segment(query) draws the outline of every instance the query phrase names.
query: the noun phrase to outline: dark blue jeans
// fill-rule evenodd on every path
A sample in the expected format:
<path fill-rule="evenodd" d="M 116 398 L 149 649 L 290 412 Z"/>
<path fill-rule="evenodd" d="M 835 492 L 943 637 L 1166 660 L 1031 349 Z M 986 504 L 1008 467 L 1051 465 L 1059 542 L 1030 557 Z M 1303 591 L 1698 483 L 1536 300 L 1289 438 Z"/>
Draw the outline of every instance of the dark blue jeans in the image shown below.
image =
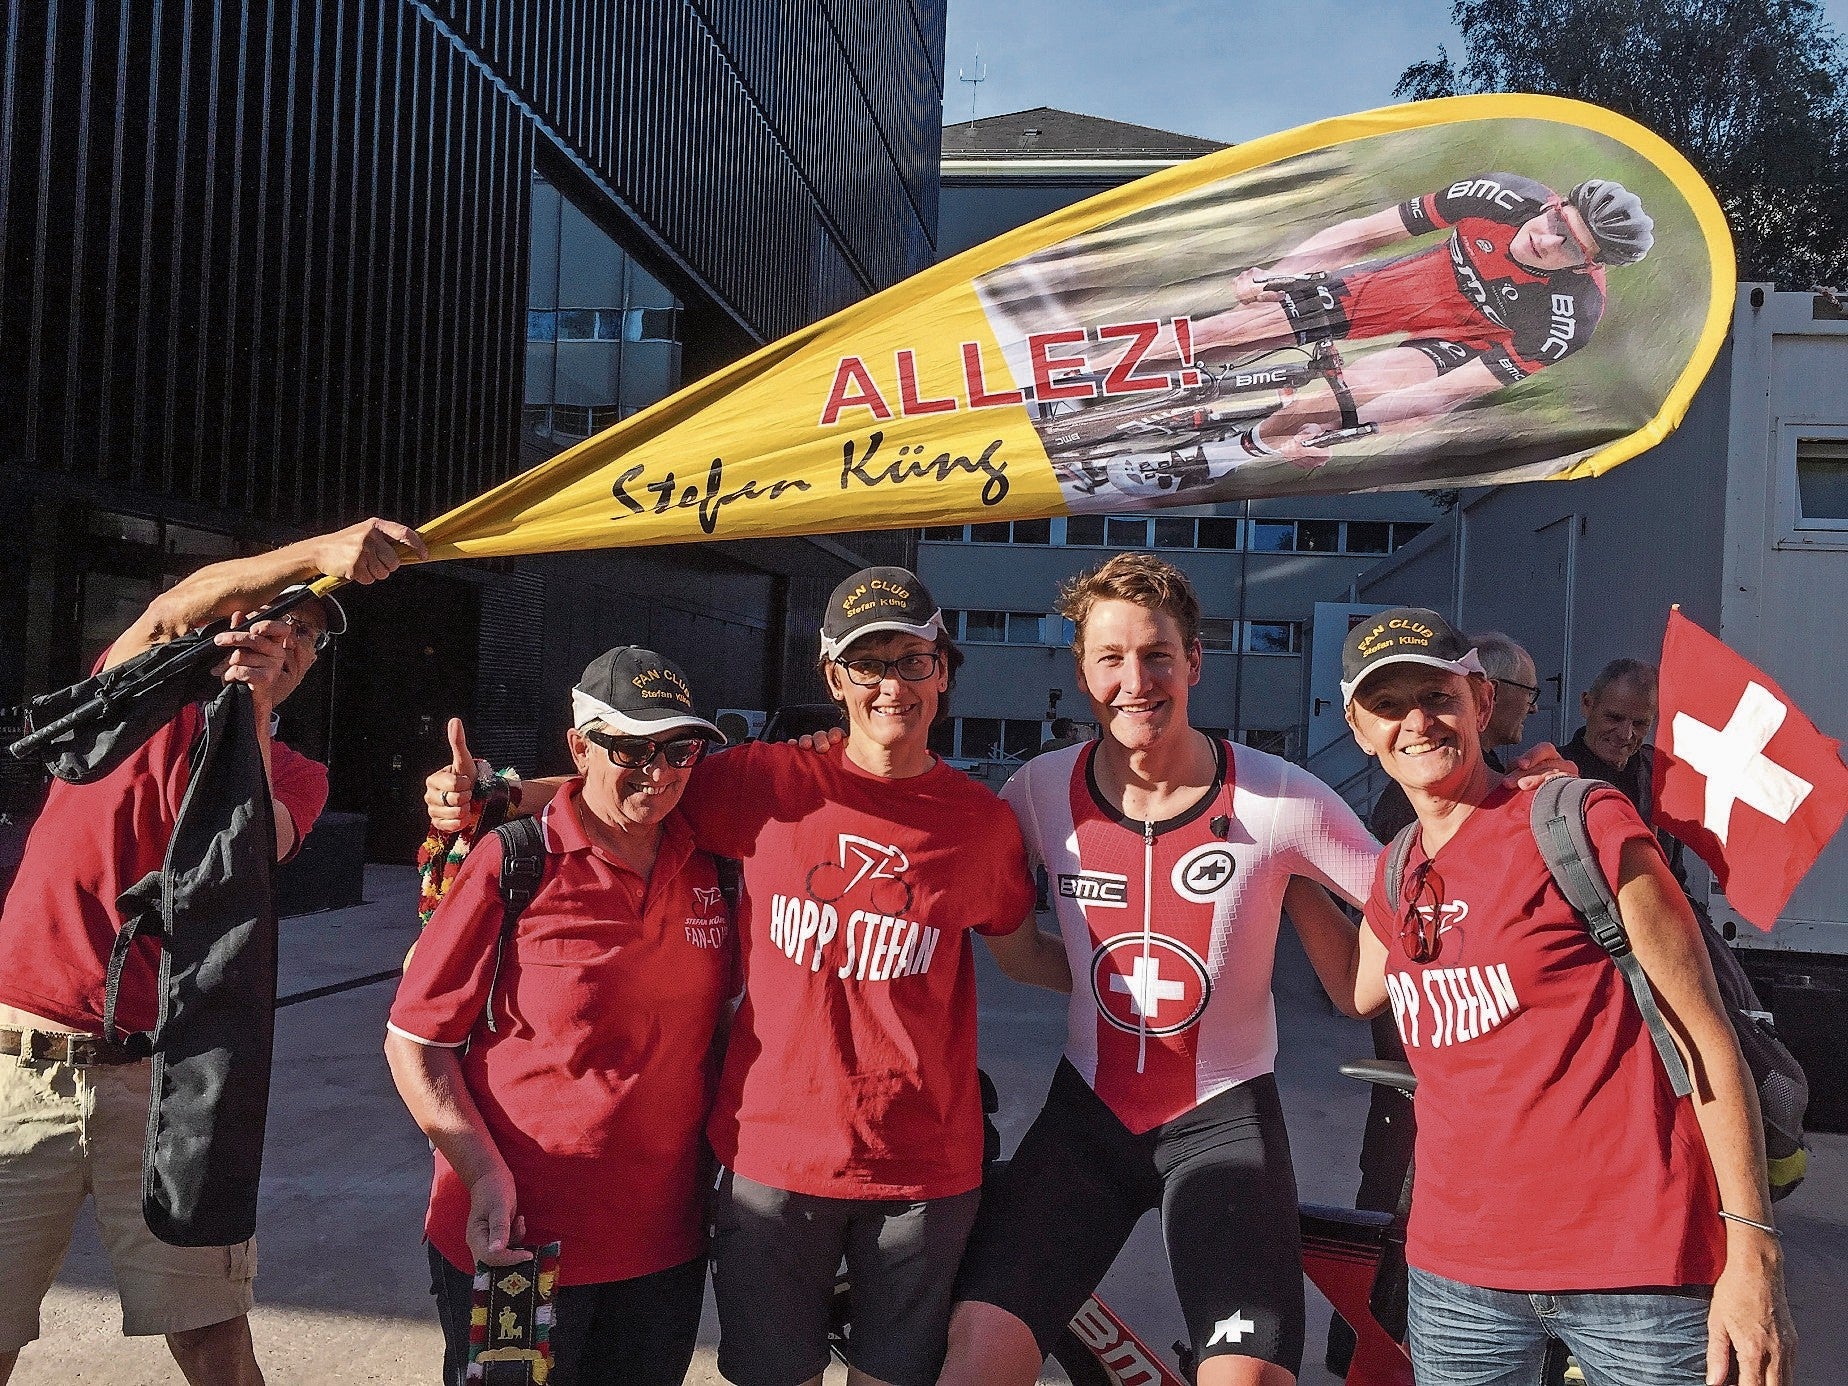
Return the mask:
<path fill-rule="evenodd" d="M 1410 1279 L 1409 1344 L 1418 1386 L 1540 1386 L 1549 1347 L 1558 1342 L 1574 1355 L 1590 1386 L 1701 1386 L 1705 1379 L 1708 1312 L 1712 1292 L 1706 1287 L 1541 1293 L 1497 1291 L 1462 1284 L 1413 1268 Z"/>
<path fill-rule="evenodd" d="M 549 1386 L 681 1386 L 694 1352 L 704 1292 L 706 1260 L 703 1256 L 682 1265 L 628 1280 L 559 1288 L 554 1301 L 555 1321 L 549 1337 L 554 1360 Z M 464 1386 L 473 1277 L 452 1265 L 433 1247 L 428 1247 L 434 1293 L 445 1340 L 443 1386 Z"/>

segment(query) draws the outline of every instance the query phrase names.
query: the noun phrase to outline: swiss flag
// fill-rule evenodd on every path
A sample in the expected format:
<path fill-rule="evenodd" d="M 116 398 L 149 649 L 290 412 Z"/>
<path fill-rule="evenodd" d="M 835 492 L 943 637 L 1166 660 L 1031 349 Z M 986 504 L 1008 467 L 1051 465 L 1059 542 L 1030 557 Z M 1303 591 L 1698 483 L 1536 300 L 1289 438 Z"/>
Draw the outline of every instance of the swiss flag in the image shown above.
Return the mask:
<path fill-rule="evenodd" d="M 1821 733 L 1774 681 L 1678 611 L 1670 612 L 1661 661 L 1660 706 L 1653 783 L 1655 821 L 1694 850 L 1713 871 L 1731 906 L 1763 931 L 1772 928 L 1790 896 L 1848 815 L 1848 769 L 1841 760 L 1839 742 Z"/>

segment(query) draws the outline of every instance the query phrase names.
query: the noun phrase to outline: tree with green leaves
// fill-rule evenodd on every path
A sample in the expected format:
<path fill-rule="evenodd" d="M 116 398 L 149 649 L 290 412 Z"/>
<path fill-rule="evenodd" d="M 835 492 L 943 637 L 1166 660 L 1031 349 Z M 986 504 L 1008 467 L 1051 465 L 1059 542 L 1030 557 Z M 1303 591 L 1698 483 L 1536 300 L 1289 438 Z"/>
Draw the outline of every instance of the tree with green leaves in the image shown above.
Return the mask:
<path fill-rule="evenodd" d="M 1581 99 L 1628 115 L 1663 136 L 1690 159 L 1719 197 L 1736 239 L 1741 278 L 1770 280 L 1786 288 L 1848 285 L 1848 47 L 1810 0 L 1531 0 L 1515 6 L 1503 0 L 1453 0 L 1452 17 L 1464 40 L 1461 63 L 1441 47 L 1436 58 L 1414 63 L 1401 75 L 1395 94 L 1418 99 L 1481 92 L 1537 92 Z"/>

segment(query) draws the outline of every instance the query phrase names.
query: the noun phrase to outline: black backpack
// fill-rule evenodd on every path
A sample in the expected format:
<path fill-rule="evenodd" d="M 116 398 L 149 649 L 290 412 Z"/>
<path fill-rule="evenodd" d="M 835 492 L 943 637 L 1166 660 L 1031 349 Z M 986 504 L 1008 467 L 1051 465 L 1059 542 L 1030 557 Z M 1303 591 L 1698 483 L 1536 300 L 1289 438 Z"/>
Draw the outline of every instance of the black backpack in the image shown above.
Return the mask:
<path fill-rule="evenodd" d="M 513 935 L 521 916 L 537 893 L 543 874 L 546 855 L 541 821 L 536 815 L 511 819 L 493 829 L 494 835 L 500 839 L 502 852 L 499 876 L 499 888 L 503 909 L 503 919 L 497 939 L 485 1013 L 486 1027 L 492 1033 L 498 1033 L 494 1011 L 494 999 L 505 949 Z"/>
<path fill-rule="evenodd" d="M 1677 1097 L 1692 1092 L 1687 1070 L 1641 966 L 1634 955 L 1611 888 L 1600 867 L 1588 833 L 1584 808 L 1592 790 L 1609 787 L 1596 780 L 1555 777 L 1544 782 L 1534 795 L 1531 822 L 1536 842 L 1553 878 L 1568 902 L 1584 917 L 1595 940 L 1608 952 L 1631 989 Z M 1772 1016 L 1758 998 L 1737 957 L 1715 929 L 1704 906 L 1691 901 L 1723 1003 L 1756 1088 L 1762 1117 L 1771 1197 L 1780 1199 L 1800 1185 L 1808 1169 L 1802 1121 L 1808 1101 L 1808 1083 L 1800 1065 L 1776 1034 Z M 1398 911 L 1405 866 L 1420 825 L 1415 821 L 1400 831 L 1388 848 L 1385 882 L 1388 908 Z"/>

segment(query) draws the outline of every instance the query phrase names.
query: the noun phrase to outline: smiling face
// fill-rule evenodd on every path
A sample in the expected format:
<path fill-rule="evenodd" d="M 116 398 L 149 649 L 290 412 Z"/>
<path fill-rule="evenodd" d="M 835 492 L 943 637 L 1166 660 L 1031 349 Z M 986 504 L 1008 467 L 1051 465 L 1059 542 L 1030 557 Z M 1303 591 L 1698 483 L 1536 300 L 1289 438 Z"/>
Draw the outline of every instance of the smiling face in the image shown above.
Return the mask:
<path fill-rule="evenodd" d="M 1385 667 L 1365 680 L 1346 710 L 1347 719 L 1361 748 L 1378 757 L 1384 770 L 1403 787 L 1451 798 L 1458 797 L 1481 762 L 1481 737 L 1492 711 L 1492 700 L 1471 677 L 1424 665 L 1405 663 Z"/>
<path fill-rule="evenodd" d="M 1092 604 L 1079 631 L 1078 680 L 1091 705 L 1102 734 L 1131 752 L 1149 749 L 1165 736 L 1186 732 L 1189 689 L 1200 680 L 1202 655 L 1199 642 L 1185 643 L 1180 625 L 1171 614 L 1122 599 L 1104 599 Z"/>
<path fill-rule="evenodd" d="M 823 667 L 831 695 L 847 711 L 849 742 L 890 753 L 923 749 L 949 679 L 948 659 L 939 658 L 934 673 L 916 682 L 902 678 L 895 668 L 888 667 L 880 682 L 869 687 L 854 682 L 838 662 L 830 661 Z M 937 653 L 939 647 L 933 640 L 901 632 L 879 632 L 855 641 L 841 654 L 843 660 L 876 659 L 893 662 L 908 655 Z"/>
<path fill-rule="evenodd" d="M 1657 715 L 1657 696 L 1654 688 L 1643 686 L 1633 679 L 1619 677 L 1608 684 L 1595 701 L 1589 693 L 1582 695 L 1581 706 L 1586 721 L 1585 742 L 1594 753 L 1620 771 L 1642 746 Z"/>
<path fill-rule="evenodd" d="M 668 766 L 665 757 L 657 754 L 648 766 L 630 769 L 616 764 L 605 749 L 589 741 L 578 728 L 567 731 L 567 742 L 579 774 L 583 776 L 582 805 L 600 821 L 621 831 L 656 827 L 679 802 L 692 769 Z"/>
<path fill-rule="evenodd" d="M 1517 230 L 1509 245 L 1509 253 L 1520 263 L 1537 270 L 1558 271 L 1586 266 L 1596 258 L 1597 246 L 1589 226 L 1577 208 L 1569 204 L 1558 204 L 1548 208 L 1526 222 Z"/>

